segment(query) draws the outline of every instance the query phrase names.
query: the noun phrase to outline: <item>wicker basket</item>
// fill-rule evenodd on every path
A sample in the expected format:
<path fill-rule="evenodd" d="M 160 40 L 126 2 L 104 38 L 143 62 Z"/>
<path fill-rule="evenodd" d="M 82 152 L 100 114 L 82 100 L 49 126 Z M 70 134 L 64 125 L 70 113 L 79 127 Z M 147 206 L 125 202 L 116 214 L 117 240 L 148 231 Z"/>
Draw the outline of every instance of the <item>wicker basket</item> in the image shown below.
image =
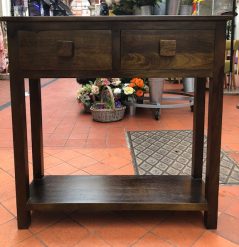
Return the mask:
<path fill-rule="evenodd" d="M 106 86 L 106 88 L 109 92 L 110 93 L 110 97 L 112 104 L 112 109 L 98 109 L 93 106 L 90 109 L 92 114 L 93 120 L 100 122 L 112 122 L 122 120 L 124 116 L 126 107 L 124 106 L 117 108 L 115 108 L 115 102 L 112 90 L 111 89 L 109 86 Z M 101 97 L 101 101 L 103 98 L 104 97 Z M 103 92 L 102 93 L 103 95 Z"/>

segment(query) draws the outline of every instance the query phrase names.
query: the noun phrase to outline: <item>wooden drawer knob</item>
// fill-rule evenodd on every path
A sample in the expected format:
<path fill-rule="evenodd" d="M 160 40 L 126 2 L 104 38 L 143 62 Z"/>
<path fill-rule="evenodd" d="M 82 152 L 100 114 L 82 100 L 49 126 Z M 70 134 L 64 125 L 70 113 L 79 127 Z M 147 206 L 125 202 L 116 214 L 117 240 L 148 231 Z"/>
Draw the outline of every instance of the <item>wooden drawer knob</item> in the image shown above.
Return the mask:
<path fill-rule="evenodd" d="M 58 40 L 57 43 L 57 53 L 59 57 L 73 57 L 74 53 L 74 42 L 72 41 Z"/>
<path fill-rule="evenodd" d="M 171 57 L 171 56 L 175 56 L 176 54 L 176 40 L 160 40 L 160 56 Z"/>

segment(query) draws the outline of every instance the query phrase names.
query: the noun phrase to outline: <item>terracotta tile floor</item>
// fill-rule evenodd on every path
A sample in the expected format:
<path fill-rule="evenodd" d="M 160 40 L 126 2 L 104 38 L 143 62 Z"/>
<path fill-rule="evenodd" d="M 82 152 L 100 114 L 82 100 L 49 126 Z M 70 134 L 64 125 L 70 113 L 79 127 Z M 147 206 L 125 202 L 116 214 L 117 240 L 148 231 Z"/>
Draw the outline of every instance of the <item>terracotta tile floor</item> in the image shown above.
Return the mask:
<path fill-rule="evenodd" d="M 0 112 L 0 246 L 28 246 L 32 247 L 43 246 L 64 246 L 68 247 L 75 246 L 138 246 L 154 247 L 159 246 L 190 246 L 199 247 L 203 246 L 228 247 L 239 246 L 239 186 L 221 186 L 219 198 L 219 220 L 218 229 L 213 231 L 204 230 L 201 213 L 181 212 L 170 213 L 166 212 L 153 213 L 125 212 L 93 212 L 44 213 L 33 212 L 31 227 L 27 230 L 17 231 L 14 180 L 11 120 L 11 108 L 7 107 Z M 75 101 L 75 96 L 78 85 L 73 79 L 60 79 L 42 89 L 45 167 L 46 174 L 79 174 L 83 175 L 96 174 L 134 174 L 130 153 L 125 140 L 126 131 L 135 130 L 192 129 L 192 114 L 188 108 L 163 110 L 160 121 L 155 121 L 149 109 L 138 111 L 135 117 L 126 116 L 123 121 L 107 124 L 93 122 L 90 115 L 82 114 L 82 107 Z M 239 100 L 239 96 L 224 96 L 224 106 L 222 144 L 223 149 L 233 158 L 239 162 L 239 111 L 235 107 Z M 0 82 L 0 106 L 9 101 L 9 81 Z M 31 163 L 31 147 L 29 119 L 29 98 L 26 96 L 27 108 L 27 120 L 28 124 L 30 175 L 32 170 Z M 48 81 L 44 80 L 43 84 Z"/>

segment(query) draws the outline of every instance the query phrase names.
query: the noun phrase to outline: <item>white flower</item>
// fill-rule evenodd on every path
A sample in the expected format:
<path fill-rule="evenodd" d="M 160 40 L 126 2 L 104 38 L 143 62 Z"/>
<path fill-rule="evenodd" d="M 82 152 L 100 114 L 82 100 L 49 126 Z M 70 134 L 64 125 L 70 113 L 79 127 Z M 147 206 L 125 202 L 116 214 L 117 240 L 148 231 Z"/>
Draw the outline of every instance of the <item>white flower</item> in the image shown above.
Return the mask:
<path fill-rule="evenodd" d="M 112 83 L 110 83 L 114 86 L 117 86 L 121 84 L 121 82 L 120 78 L 112 78 Z"/>
<path fill-rule="evenodd" d="M 92 92 L 94 95 L 98 95 L 99 93 L 99 87 L 95 85 L 92 85 Z"/>
<path fill-rule="evenodd" d="M 115 88 L 113 92 L 115 95 L 121 94 L 121 89 L 119 88 Z"/>
<path fill-rule="evenodd" d="M 132 95 L 134 93 L 134 89 L 131 87 L 125 87 L 123 88 L 125 95 Z"/>

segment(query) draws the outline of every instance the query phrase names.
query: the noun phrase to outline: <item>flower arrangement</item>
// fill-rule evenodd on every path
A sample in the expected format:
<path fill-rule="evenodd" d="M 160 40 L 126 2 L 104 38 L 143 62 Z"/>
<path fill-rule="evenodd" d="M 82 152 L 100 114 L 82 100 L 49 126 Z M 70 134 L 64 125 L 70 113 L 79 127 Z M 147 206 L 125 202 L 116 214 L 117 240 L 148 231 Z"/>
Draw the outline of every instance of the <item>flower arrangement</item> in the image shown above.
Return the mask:
<path fill-rule="evenodd" d="M 150 6 L 154 6 L 159 5 L 162 0 L 121 0 L 119 1 L 114 1 L 112 5 L 113 14 L 118 15 L 131 15 L 134 13 L 134 9 L 135 7 L 140 8 L 141 6 L 145 6 L 149 5 Z"/>
<path fill-rule="evenodd" d="M 133 15 L 133 10 L 135 3 L 134 1 L 130 0 L 121 0 L 119 1 L 114 1 L 112 5 L 112 8 L 113 14 L 118 15 Z"/>
<path fill-rule="evenodd" d="M 144 79 L 140 78 L 133 78 L 129 80 L 129 82 L 124 89 L 125 96 L 126 95 L 130 95 L 130 99 L 128 96 L 128 101 L 131 102 L 133 102 L 131 101 L 141 103 L 143 102 L 143 98 L 145 91 L 146 93 L 147 87 L 147 86 Z"/>
<path fill-rule="evenodd" d="M 192 4 L 193 8 L 192 15 L 199 15 L 200 7 L 200 3 L 204 1 L 205 0 L 192 0 L 192 2 L 193 6 Z"/>
<path fill-rule="evenodd" d="M 140 97 L 142 99 L 147 88 L 146 84 L 144 79 L 140 78 L 97 78 L 94 82 L 91 81 L 80 88 L 77 93 L 77 97 L 78 101 L 82 103 L 85 107 L 89 108 L 92 106 L 99 109 L 106 109 L 119 108 L 129 103 L 133 103 L 137 101 Z M 112 103 L 112 94 L 114 99 Z M 114 106 L 112 105 L 114 101 Z"/>
<path fill-rule="evenodd" d="M 93 103 L 95 102 L 97 95 L 99 95 L 99 87 L 98 87 L 95 85 L 93 85 L 93 82 L 88 83 L 90 84 L 86 84 L 80 88 L 77 92 L 77 100 L 84 105 L 86 113 L 87 112 L 89 112 L 89 110 Z"/>
<path fill-rule="evenodd" d="M 134 78 L 132 79 L 131 80 L 129 86 L 133 88 L 135 90 L 137 98 L 138 97 L 142 97 L 144 95 L 145 89 L 145 84 L 143 79 L 139 78 Z"/>
<path fill-rule="evenodd" d="M 100 103 L 96 101 L 95 100 L 94 106 L 99 108 L 102 109 L 110 109 L 114 106 L 111 104 L 113 104 L 110 93 L 112 92 L 113 94 L 115 105 L 114 107 L 118 108 L 122 106 L 121 99 L 121 91 L 122 93 L 121 86 L 121 82 L 120 78 L 96 78 L 95 83 L 94 81 L 94 86 L 98 87 L 100 95 L 99 99 L 101 102 L 103 101 L 104 103 Z M 110 90 L 106 90 L 107 88 L 111 90 L 111 92 L 108 91 Z"/>
<path fill-rule="evenodd" d="M 144 6 L 148 6 L 146 5 L 153 6 L 160 5 L 158 4 L 162 1 L 160 0 L 133 0 L 135 6 L 139 7 Z"/>

